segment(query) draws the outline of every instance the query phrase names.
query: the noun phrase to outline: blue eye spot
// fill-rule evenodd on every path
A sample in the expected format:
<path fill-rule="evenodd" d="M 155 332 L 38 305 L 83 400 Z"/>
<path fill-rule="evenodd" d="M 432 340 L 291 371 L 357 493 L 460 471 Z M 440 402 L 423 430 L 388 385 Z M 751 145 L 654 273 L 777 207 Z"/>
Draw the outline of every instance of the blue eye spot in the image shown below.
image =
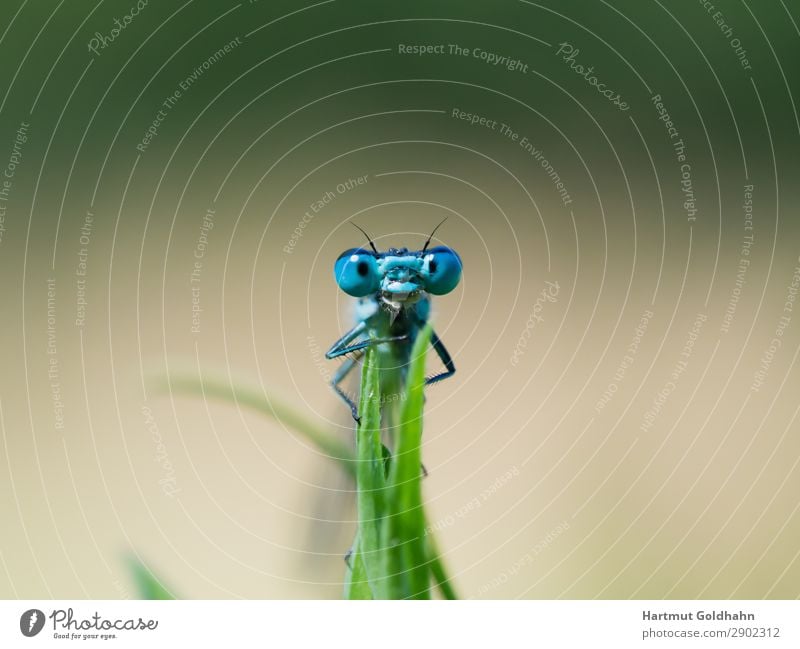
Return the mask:
<path fill-rule="evenodd" d="M 363 297 L 379 290 L 380 284 L 377 264 L 374 255 L 362 249 L 351 249 L 342 253 L 335 262 L 334 271 L 334 276 L 337 283 L 344 292 L 355 297 Z"/>
<path fill-rule="evenodd" d="M 453 250 L 444 246 L 438 246 L 429 250 L 425 253 L 423 270 L 425 274 L 425 285 L 428 292 L 435 295 L 442 295 L 450 292 L 458 285 L 462 272 L 462 262 L 458 254 Z"/>

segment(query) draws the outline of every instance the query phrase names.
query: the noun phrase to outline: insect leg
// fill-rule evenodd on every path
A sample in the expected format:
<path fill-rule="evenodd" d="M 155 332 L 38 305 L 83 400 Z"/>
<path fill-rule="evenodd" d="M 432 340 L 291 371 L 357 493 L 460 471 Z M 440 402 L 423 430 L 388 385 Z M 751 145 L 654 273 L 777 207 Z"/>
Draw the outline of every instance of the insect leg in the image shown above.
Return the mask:
<path fill-rule="evenodd" d="M 429 385 L 450 377 L 455 374 L 456 369 L 453 361 L 449 353 L 441 340 L 433 330 L 431 333 L 431 345 L 441 360 L 445 367 L 445 371 L 441 372 L 425 379 L 425 385 Z"/>
<path fill-rule="evenodd" d="M 359 350 L 354 357 L 349 358 L 338 368 L 331 381 L 331 385 L 334 390 L 349 407 L 354 420 L 360 422 L 357 406 L 349 396 L 339 387 L 339 383 L 347 376 L 363 354 Z"/>
<path fill-rule="evenodd" d="M 336 358 L 347 353 L 347 346 L 355 339 L 366 331 L 366 323 L 362 321 L 345 334 L 332 345 L 325 355 L 328 360 Z"/>
<path fill-rule="evenodd" d="M 405 340 L 409 337 L 405 335 L 381 338 L 369 338 L 354 344 L 350 344 L 360 335 L 365 334 L 367 327 L 366 323 L 362 321 L 333 344 L 325 355 L 327 359 L 333 359 L 350 353 L 359 351 L 376 344 Z"/>
<path fill-rule="evenodd" d="M 455 373 L 455 365 L 448 351 L 435 332 L 431 331 L 431 345 L 441 360 L 445 367 L 445 371 L 426 378 L 425 385 L 429 385 L 450 377 Z M 423 477 L 428 477 L 428 472 L 424 464 L 421 467 Z"/>
<path fill-rule="evenodd" d="M 326 358 L 332 359 L 344 355 L 362 350 L 370 346 L 380 344 L 405 340 L 409 337 L 406 335 L 380 338 L 371 338 L 349 346 L 343 347 L 334 351 L 330 351 L 326 354 Z"/>

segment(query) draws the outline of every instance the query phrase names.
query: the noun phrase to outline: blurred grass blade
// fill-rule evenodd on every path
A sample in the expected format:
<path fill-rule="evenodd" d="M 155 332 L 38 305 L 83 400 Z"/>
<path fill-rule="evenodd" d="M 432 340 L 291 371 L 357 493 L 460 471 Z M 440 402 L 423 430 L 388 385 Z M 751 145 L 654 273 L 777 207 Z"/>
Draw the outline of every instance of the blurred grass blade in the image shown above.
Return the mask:
<path fill-rule="evenodd" d="M 355 475 L 355 462 L 353 452 L 349 445 L 337 439 L 304 416 L 293 407 L 286 404 L 273 396 L 269 396 L 256 389 L 235 385 L 223 380 L 203 378 L 197 376 L 179 375 L 161 381 L 159 387 L 167 392 L 189 394 L 228 402 L 260 412 L 289 427 L 304 437 L 323 453 L 335 460 L 351 475 Z"/>
<path fill-rule="evenodd" d="M 434 582 L 434 584 L 440 591 L 443 597 L 448 600 L 456 600 L 458 597 L 447 573 L 443 562 L 440 555 L 433 531 L 428 528 L 428 533 L 426 537 L 428 556 L 428 561 Z"/>
<path fill-rule="evenodd" d="M 174 595 L 153 574 L 144 564 L 135 557 L 131 557 L 128 561 L 141 599 L 152 600 L 171 600 L 175 599 Z"/>
<path fill-rule="evenodd" d="M 430 598 L 431 573 L 427 543 L 425 537 L 425 517 L 422 505 L 422 468 L 421 451 L 422 421 L 424 405 L 425 357 L 431 334 L 431 326 L 426 326 L 418 335 L 412 351 L 397 434 L 396 447 L 389 473 L 387 499 L 387 520 L 385 526 L 385 556 L 389 586 L 388 595 L 391 599 Z"/>
<path fill-rule="evenodd" d="M 359 411 L 360 421 L 356 432 L 358 534 L 360 555 L 362 559 L 373 596 L 378 598 L 383 588 L 381 576 L 382 568 L 380 531 L 384 509 L 383 504 L 385 485 L 385 469 L 384 448 L 381 441 L 381 397 L 377 348 L 371 346 L 365 355 L 362 371 Z"/>

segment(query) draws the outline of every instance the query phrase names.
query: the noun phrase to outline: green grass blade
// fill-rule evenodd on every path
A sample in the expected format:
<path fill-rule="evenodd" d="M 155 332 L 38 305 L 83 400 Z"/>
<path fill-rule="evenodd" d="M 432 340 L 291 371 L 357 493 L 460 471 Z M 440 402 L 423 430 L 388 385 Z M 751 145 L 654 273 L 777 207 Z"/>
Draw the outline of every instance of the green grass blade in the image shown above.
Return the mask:
<path fill-rule="evenodd" d="M 350 567 L 347 571 L 345 580 L 344 595 L 345 599 L 352 600 L 366 600 L 373 599 L 372 589 L 370 587 L 365 566 L 360 548 L 360 541 L 358 533 L 352 545 L 352 553 L 350 559 Z"/>
<path fill-rule="evenodd" d="M 159 381 L 159 387 L 166 392 L 189 394 L 237 404 L 264 414 L 294 430 L 314 445 L 323 453 L 335 460 L 351 475 L 355 474 L 355 459 L 352 449 L 345 443 L 337 439 L 304 416 L 291 406 L 272 396 L 267 395 L 259 390 L 236 385 L 220 379 L 210 379 L 187 375 L 178 375 Z"/>
<path fill-rule="evenodd" d="M 359 554 L 362 558 L 373 596 L 378 597 L 382 586 L 381 576 L 382 571 L 380 530 L 384 509 L 383 502 L 385 486 L 384 451 L 381 441 L 381 410 L 378 356 L 376 348 L 372 347 L 366 352 L 362 372 L 359 410 L 360 422 L 357 430 L 356 443 L 357 469 L 357 498 Z"/>
<path fill-rule="evenodd" d="M 128 561 L 141 599 L 152 600 L 171 600 L 175 599 L 174 595 L 153 574 L 144 564 L 135 557 L 131 557 Z"/>
<path fill-rule="evenodd" d="M 425 517 L 422 502 L 421 444 L 424 403 L 425 357 L 432 330 L 427 326 L 420 332 L 413 347 L 410 365 L 406 379 L 405 396 L 402 404 L 395 452 L 389 474 L 387 501 L 388 516 L 385 527 L 385 557 L 388 579 L 388 596 L 393 599 L 420 598 L 430 598 L 431 571 L 425 534 Z"/>
<path fill-rule="evenodd" d="M 430 530 L 426 536 L 426 520 L 422 501 L 421 442 L 424 405 L 425 357 L 432 330 L 426 326 L 415 341 L 402 401 L 396 405 L 395 453 L 389 463 L 381 438 L 381 390 L 377 351 L 370 348 L 365 355 L 359 409 L 361 421 L 356 433 L 356 452 L 293 408 L 261 390 L 233 384 L 225 380 L 205 378 L 193 375 L 175 375 L 160 381 L 158 386 L 163 392 L 182 393 L 220 400 L 255 410 L 291 428 L 341 465 L 357 482 L 358 529 L 344 585 L 344 594 L 347 599 L 408 598 L 430 598 L 432 585 L 437 586 L 446 599 L 457 599 Z M 149 599 L 173 599 L 172 594 L 140 562 L 132 561 L 133 571 L 142 597 Z"/>

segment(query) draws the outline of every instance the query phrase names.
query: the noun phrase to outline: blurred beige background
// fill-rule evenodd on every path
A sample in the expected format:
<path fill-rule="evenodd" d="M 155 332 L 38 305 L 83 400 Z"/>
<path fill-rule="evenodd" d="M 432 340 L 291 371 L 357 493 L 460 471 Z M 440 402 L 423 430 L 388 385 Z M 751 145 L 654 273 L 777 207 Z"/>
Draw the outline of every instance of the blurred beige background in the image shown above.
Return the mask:
<path fill-rule="evenodd" d="M 23 72 L 2 74 L 9 91 L 2 113 L 1 165 L 24 117 L 31 126 L 13 182 L 0 241 L 2 376 L 0 380 L 0 596 L 8 598 L 137 597 L 126 560 L 137 555 L 177 596 L 191 598 L 338 598 L 355 517 L 352 486 L 333 463 L 286 426 L 230 404 L 158 391 L 153 380 L 175 371 L 222 378 L 278 396 L 345 441 L 352 436 L 350 416 L 325 383 L 337 366 L 322 354 L 352 323 L 351 303 L 332 282 L 332 263 L 342 250 L 363 243 L 350 218 L 369 231 L 378 246 L 420 246 L 436 222 L 449 217 L 436 236 L 459 251 L 465 263 L 464 281 L 451 295 L 434 299 L 434 326 L 454 357 L 459 372 L 428 392 L 424 451 L 429 512 L 460 595 L 485 598 L 794 598 L 798 596 L 798 354 L 800 322 L 793 297 L 800 282 L 796 143 L 797 38 L 783 8 L 728 9 L 756 69 L 743 72 L 714 24 L 695 7 L 679 10 L 699 49 L 663 10 L 622 2 L 615 8 L 515 6 L 500 15 L 474 3 L 398 7 L 328 6 L 285 18 L 298 4 L 220 6 L 206 1 L 171 19 L 173 8 L 149 6 L 99 57 L 85 51 L 93 30 L 105 31 L 124 6 L 63 10 L 53 19 L 73 41 L 46 31 L 25 63 L 20 57 L 50 14 L 25 8 L 0 46 Z M 468 57 L 403 58 L 397 43 L 443 41 L 528 60 L 527 77 Z M 689 219 L 673 145 L 649 98 L 662 93 L 688 147 L 698 214 Z M 553 53 L 563 40 L 582 48 L 581 60 L 630 99 L 630 113 L 618 111 Z M 208 67 L 172 109 L 144 152 L 136 149 L 165 99 L 219 48 L 238 35 L 244 44 Z M 452 117 L 454 107 L 498 120 L 533 142 L 570 193 L 566 206 L 547 167 L 506 134 Z M 753 185 L 753 217 L 744 211 L 745 185 Z M 302 44 L 319 33 L 372 24 Z M 329 192 L 333 198 L 316 213 L 311 206 Z M 668 50 L 660 52 L 631 22 Z M 309 211 L 301 236 L 291 237 Z"/>

